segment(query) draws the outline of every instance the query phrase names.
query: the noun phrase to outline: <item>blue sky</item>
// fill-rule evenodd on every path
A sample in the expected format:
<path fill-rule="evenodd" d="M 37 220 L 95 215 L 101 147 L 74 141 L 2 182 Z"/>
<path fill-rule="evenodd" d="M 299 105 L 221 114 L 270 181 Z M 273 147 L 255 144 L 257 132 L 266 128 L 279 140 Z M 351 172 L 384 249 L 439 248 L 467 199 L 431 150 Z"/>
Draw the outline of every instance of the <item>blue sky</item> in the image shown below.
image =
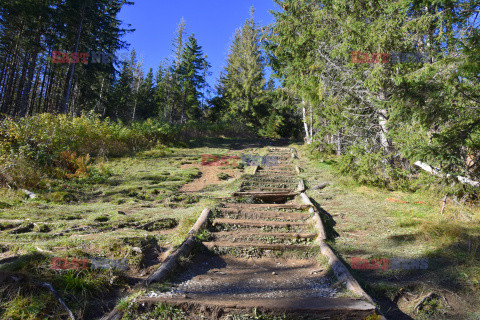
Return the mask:
<path fill-rule="evenodd" d="M 251 5 L 255 6 L 255 19 L 257 24 L 264 25 L 273 23 L 273 16 L 268 12 L 276 7 L 273 0 L 205 0 L 201 1 L 195 0 L 135 0 L 135 4 L 123 8 L 118 18 L 126 24 L 131 24 L 136 31 L 127 35 L 124 39 L 131 44 L 130 49 L 135 48 L 139 60 L 143 60 L 145 71 L 152 67 L 155 73 L 163 58 L 172 56 L 172 43 L 176 29 L 182 17 L 186 20 L 186 33 L 195 35 L 207 56 L 212 68 L 209 83 L 213 86 L 218 78 L 220 72 L 225 65 L 225 61 L 232 38 L 236 29 L 241 27 L 248 17 Z"/>

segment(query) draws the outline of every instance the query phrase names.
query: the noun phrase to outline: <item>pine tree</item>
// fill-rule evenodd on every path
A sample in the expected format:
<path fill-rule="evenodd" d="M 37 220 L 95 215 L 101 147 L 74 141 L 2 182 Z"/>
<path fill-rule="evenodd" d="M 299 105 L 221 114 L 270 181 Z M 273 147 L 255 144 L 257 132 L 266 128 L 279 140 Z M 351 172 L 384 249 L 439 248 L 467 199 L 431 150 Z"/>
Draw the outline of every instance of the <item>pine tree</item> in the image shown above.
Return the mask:
<path fill-rule="evenodd" d="M 167 66 L 167 62 L 163 62 L 159 67 L 157 71 L 156 78 L 156 83 L 154 95 L 154 101 L 156 110 L 158 114 L 158 117 L 164 121 L 168 121 L 169 119 L 170 110 L 168 104 L 170 100 L 169 96 L 170 88 L 173 82 L 169 67 Z"/>
<path fill-rule="evenodd" d="M 191 35 L 189 38 L 182 55 L 182 61 L 179 68 L 179 73 L 181 81 L 183 101 L 182 100 L 181 117 L 181 122 L 183 122 L 187 119 L 200 119 L 202 115 L 201 100 L 203 98 L 204 90 L 203 90 L 207 85 L 205 77 L 210 66 L 206 60 L 203 53 L 202 48 L 198 43 L 194 35 Z"/>
<path fill-rule="evenodd" d="M 157 109 L 155 105 L 155 93 L 156 89 L 154 83 L 153 69 L 149 69 L 149 70 L 145 78 L 141 79 L 137 96 L 137 114 L 136 119 L 141 120 L 145 120 L 149 118 L 154 118 L 158 117 L 158 113 Z"/>
<path fill-rule="evenodd" d="M 348 159 L 353 159 L 346 168 L 354 171 L 357 166 L 368 164 L 368 168 L 364 167 L 363 172 L 369 171 L 371 179 L 376 179 L 382 170 L 385 177 L 394 168 L 404 167 L 408 160 L 428 159 L 453 172 L 465 171 L 468 158 L 478 148 L 470 142 L 477 134 L 480 122 L 474 108 L 478 79 L 472 53 L 478 53 L 478 28 L 470 24 L 479 7 L 479 1 L 466 3 L 429 1 L 419 2 L 404 1 L 386 2 L 344 1 L 277 0 L 280 10 L 275 13 L 275 22 L 270 29 L 267 44 L 271 66 L 283 84 L 283 88 L 296 100 L 303 103 L 307 137 L 317 134 L 315 140 L 321 144 L 335 145 L 339 153 L 349 153 Z M 427 61 L 404 61 L 392 61 L 397 58 L 392 54 L 384 64 L 373 53 L 391 54 L 396 52 L 425 54 L 432 58 Z M 365 62 L 353 63 L 352 52 L 360 52 L 370 58 Z"/>
<path fill-rule="evenodd" d="M 135 50 L 132 49 L 130 61 L 123 62 L 119 76 L 114 83 L 109 95 L 109 104 L 106 112 L 106 116 L 124 121 L 130 121 L 132 118 L 132 111 L 134 110 L 135 102 L 135 84 L 134 71 L 137 63 Z"/>
<path fill-rule="evenodd" d="M 101 64 L 81 65 L 70 63 L 52 63 L 52 52 L 60 51 L 65 53 L 99 51 L 103 53 L 113 53 L 125 47 L 125 43 L 119 39 L 128 30 L 120 28 L 121 21 L 116 18 L 123 5 L 133 2 L 121 0 L 54 0 L 50 1 L 36 0 L 23 0 L 2 2 L 0 6 L 0 111 L 6 114 L 21 116 L 39 112 L 60 112 L 76 114 L 85 109 L 100 107 L 98 101 L 105 97 L 105 88 L 109 87 L 115 73 L 115 67 Z"/>
<path fill-rule="evenodd" d="M 264 73 L 265 63 L 262 54 L 260 42 L 260 32 L 254 21 L 252 8 L 250 18 L 246 20 L 241 30 L 237 30 L 234 37 L 227 60 L 227 64 L 221 78 L 217 90 L 224 101 L 219 104 L 229 105 L 224 116 L 227 119 L 242 119 L 243 122 L 251 127 L 258 127 L 260 123 L 260 117 L 265 113 L 267 100 L 265 88 L 266 82 Z"/>
<path fill-rule="evenodd" d="M 169 112 L 168 118 L 170 122 L 172 122 L 177 119 L 180 121 L 181 116 L 183 99 L 181 85 L 181 81 L 180 68 L 182 64 L 182 57 L 184 49 L 184 39 L 186 34 L 185 27 L 186 29 L 186 24 L 183 17 L 177 28 L 176 35 L 173 44 L 174 60 L 170 68 L 170 72 L 172 76 L 172 80 L 168 88 L 167 99 L 167 107 L 169 108 Z"/>

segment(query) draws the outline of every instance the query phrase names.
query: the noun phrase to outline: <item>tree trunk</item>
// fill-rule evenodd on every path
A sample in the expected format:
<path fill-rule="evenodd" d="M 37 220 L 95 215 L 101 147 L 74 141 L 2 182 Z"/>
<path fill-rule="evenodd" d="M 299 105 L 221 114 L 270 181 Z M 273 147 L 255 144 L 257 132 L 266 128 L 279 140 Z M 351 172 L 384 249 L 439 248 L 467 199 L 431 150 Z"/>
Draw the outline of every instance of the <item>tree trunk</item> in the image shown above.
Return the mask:
<path fill-rule="evenodd" d="M 134 106 L 133 110 L 132 121 L 135 121 L 136 111 L 138 98 L 138 94 L 140 85 L 140 80 L 141 78 L 140 71 L 137 69 L 141 67 L 137 64 L 134 77 L 136 78 L 137 82 Z"/>
<path fill-rule="evenodd" d="M 183 99 L 181 111 L 181 116 L 180 123 L 182 124 L 184 121 L 184 117 L 186 102 L 187 91 L 185 87 L 184 91 L 185 90 L 183 97 Z"/>
<path fill-rule="evenodd" d="M 414 165 L 419 167 L 425 171 L 426 171 L 434 175 L 441 176 L 443 176 L 442 175 L 438 169 L 432 167 L 426 163 L 420 162 L 422 161 L 418 161 L 414 163 Z M 468 178 L 462 176 L 458 176 L 456 177 L 458 181 L 464 184 L 468 184 L 474 187 L 480 187 L 480 182 L 472 180 Z M 448 174 L 445 174 L 444 177 L 448 178 L 452 175 Z"/>
<path fill-rule="evenodd" d="M 26 76 L 26 85 L 20 98 L 20 116 L 25 116 L 28 112 L 27 108 L 28 100 L 29 95 L 30 95 L 33 82 L 33 79 L 35 72 L 37 62 L 38 52 L 39 51 L 35 51 L 32 55 L 30 61 L 29 59 L 28 68 L 28 72 Z"/>
<path fill-rule="evenodd" d="M 12 58 L 8 73 L 7 74 L 7 79 L 4 93 L 2 103 L 3 107 L 4 106 L 6 113 L 11 114 L 13 114 L 12 104 L 13 96 L 13 89 L 15 81 L 14 82 L 17 69 L 17 60 L 18 54 L 15 52 Z"/>
<path fill-rule="evenodd" d="M 51 64 L 46 64 L 43 74 L 42 78 L 42 82 L 40 86 L 40 91 L 38 97 L 37 107 L 36 110 L 37 112 L 41 112 L 43 110 L 42 107 L 42 101 L 45 106 L 45 102 L 44 91 L 46 88 L 46 81 L 49 73 L 51 69 Z M 35 110 L 35 106 L 33 106 L 33 110 Z M 41 75 L 41 70 L 40 73 Z"/>
<path fill-rule="evenodd" d="M 46 88 L 46 93 L 44 101 L 45 101 L 44 106 L 44 112 L 49 112 L 51 109 L 52 104 L 53 106 L 53 83 L 55 79 L 55 71 L 53 67 L 51 67 Z"/>
<path fill-rule="evenodd" d="M 313 119 L 313 107 L 311 103 L 310 106 L 310 138 L 312 142 L 313 140 L 313 122 L 314 124 Z"/>
<path fill-rule="evenodd" d="M 96 109 L 98 110 L 100 109 L 101 99 L 102 101 L 103 92 L 105 77 L 102 77 L 101 91 L 100 92 L 99 98 L 96 105 Z M 103 117 L 105 117 L 106 111 L 106 107 L 104 107 L 103 112 Z"/>
<path fill-rule="evenodd" d="M 11 57 L 11 54 L 7 54 L 4 60 L 4 63 L 0 77 L 0 111 L 3 113 L 7 113 L 6 106 L 3 102 L 5 96 L 6 90 L 6 84 L 8 77 L 7 78 L 8 70 L 8 65 L 10 61 Z"/>
<path fill-rule="evenodd" d="M 36 74 L 34 78 L 34 83 L 31 98 L 30 96 L 29 103 L 27 109 L 27 113 L 25 114 L 29 115 L 34 114 L 35 102 L 37 96 L 39 84 L 40 84 L 40 77 L 42 68 L 40 67 L 39 67 Z"/>
<path fill-rule="evenodd" d="M 16 114 L 21 117 L 25 116 L 25 111 L 26 111 L 21 104 L 23 98 L 25 93 L 25 85 L 27 77 L 27 73 L 29 72 L 30 53 L 25 53 L 25 56 L 23 61 L 21 75 L 18 87 L 16 89 L 16 95 L 15 104 Z"/>
<path fill-rule="evenodd" d="M 388 118 L 388 114 L 386 109 L 383 109 L 378 111 L 378 119 L 380 127 L 380 142 L 383 149 L 386 153 L 390 153 L 390 144 L 387 138 L 387 134 L 388 130 L 386 126 Z"/>
<path fill-rule="evenodd" d="M 337 151 L 336 152 L 338 156 L 342 155 L 342 131 L 341 129 L 337 132 L 335 141 L 336 143 L 336 147 Z"/>
<path fill-rule="evenodd" d="M 26 72 L 26 86 L 23 91 L 21 95 L 19 104 L 20 108 L 20 116 L 25 116 L 29 110 L 27 109 L 29 102 L 28 98 L 30 95 L 31 91 L 36 68 L 37 64 L 38 55 L 40 51 L 40 47 L 41 35 L 44 30 L 39 30 L 36 36 L 34 41 L 35 45 L 35 49 L 33 51 L 31 55 L 29 55 L 30 58 L 27 65 L 28 72 Z M 43 26 L 42 20 L 42 16 L 39 16 L 39 24 Z"/>
<path fill-rule="evenodd" d="M 303 104 L 302 108 L 303 120 L 306 137 L 305 138 L 307 144 L 310 144 L 311 142 L 311 138 L 309 134 L 309 130 L 306 117 L 305 100 L 303 100 L 302 103 Z"/>
<path fill-rule="evenodd" d="M 71 90 L 75 68 L 75 63 L 74 63 L 70 65 L 70 66 L 66 81 L 67 85 L 64 99 L 62 103 L 61 112 L 65 114 L 69 113 L 68 112 L 68 106 L 70 98 Z M 78 52 L 78 49 L 82 30 L 83 26 L 84 18 L 85 16 L 86 0 L 85 0 L 82 9 L 81 19 L 80 24 L 78 30 L 75 46 L 74 52 Z"/>

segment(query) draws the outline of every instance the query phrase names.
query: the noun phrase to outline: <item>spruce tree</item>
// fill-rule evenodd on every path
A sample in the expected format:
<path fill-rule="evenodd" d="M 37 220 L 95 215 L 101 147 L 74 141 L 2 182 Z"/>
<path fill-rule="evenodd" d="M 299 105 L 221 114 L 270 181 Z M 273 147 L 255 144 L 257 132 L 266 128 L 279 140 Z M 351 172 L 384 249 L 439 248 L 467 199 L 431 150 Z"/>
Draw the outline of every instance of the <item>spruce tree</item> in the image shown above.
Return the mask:
<path fill-rule="evenodd" d="M 136 120 L 145 120 L 149 118 L 154 118 L 158 117 L 158 111 L 155 104 L 155 93 L 156 89 L 154 83 L 153 69 L 149 69 L 147 75 L 142 79 L 140 79 L 140 83 L 138 92 L 137 97 L 137 111 Z"/>
<path fill-rule="evenodd" d="M 243 123 L 251 127 L 258 127 L 260 123 L 260 117 L 265 113 L 267 100 L 266 91 L 266 81 L 264 73 L 265 63 L 262 53 L 260 41 L 260 31 L 255 22 L 253 16 L 254 11 L 252 7 L 250 18 L 246 20 L 242 28 L 236 31 L 227 60 L 227 64 L 221 78 L 217 89 L 223 101 L 219 104 L 228 106 L 224 118 L 228 120 L 231 119 L 241 119 Z"/>
<path fill-rule="evenodd" d="M 198 43 L 194 35 L 191 35 L 189 38 L 182 55 L 182 61 L 179 68 L 179 73 L 181 81 L 183 98 L 181 112 L 181 122 L 183 122 L 187 119 L 200 119 L 202 115 L 202 110 L 200 105 L 206 83 L 205 76 L 210 66 L 206 60 L 203 53 L 202 48 Z"/>
<path fill-rule="evenodd" d="M 164 61 L 159 67 L 157 71 L 156 78 L 156 83 L 154 95 L 154 101 L 158 117 L 164 121 L 169 121 L 170 109 L 168 105 L 170 100 L 169 95 L 171 85 L 172 87 L 173 80 L 170 72 L 170 68 L 167 66 L 168 61 Z"/>
<path fill-rule="evenodd" d="M 180 68 L 182 64 L 182 56 L 184 49 L 184 39 L 186 34 L 185 27 L 186 29 L 186 24 L 183 18 L 177 27 L 176 35 L 173 44 L 174 61 L 170 67 L 170 72 L 172 76 L 172 80 L 168 88 L 167 99 L 167 106 L 169 109 L 168 114 L 168 118 L 171 123 L 176 120 L 180 121 L 182 110 L 181 111 L 183 100 L 182 94 L 181 81 Z"/>

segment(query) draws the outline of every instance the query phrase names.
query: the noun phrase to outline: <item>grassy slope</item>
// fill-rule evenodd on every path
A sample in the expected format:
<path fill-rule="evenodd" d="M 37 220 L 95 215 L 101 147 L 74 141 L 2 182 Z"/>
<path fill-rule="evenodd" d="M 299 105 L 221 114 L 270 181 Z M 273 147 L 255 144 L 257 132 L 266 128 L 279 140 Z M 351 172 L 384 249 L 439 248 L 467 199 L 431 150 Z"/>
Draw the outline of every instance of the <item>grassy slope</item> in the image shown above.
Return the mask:
<path fill-rule="evenodd" d="M 40 193 L 38 199 L 28 201 L 21 192 L 2 190 L 0 200 L 1 259 L 16 254 L 29 254 L 17 263 L 0 266 L 0 314 L 2 319 L 65 319 L 63 310 L 48 291 L 39 287 L 40 281 L 51 283 L 72 310 L 81 318 L 91 310 L 98 310 L 127 292 L 132 284 L 132 278 L 156 266 L 161 261 L 148 261 L 147 251 L 154 246 L 161 251 L 178 244 L 203 208 L 215 202 L 208 197 L 223 197 L 232 192 L 237 186 L 235 181 L 208 187 L 201 197 L 179 197 L 175 191 L 199 174 L 196 168 L 181 169 L 182 164 L 200 162 L 202 154 L 230 154 L 250 153 L 254 149 L 243 149 L 238 141 L 204 140 L 192 148 L 158 148 L 129 157 L 98 164 L 99 171 L 110 171 L 112 176 L 78 180 L 53 182 L 50 192 Z M 462 207 L 451 202 L 440 216 L 442 196 L 424 192 L 411 193 L 393 192 L 357 185 L 347 178 L 334 176 L 332 166 L 318 161 L 306 161 L 306 154 L 301 146 L 296 146 L 301 154 L 300 165 L 306 170 L 302 173 L 310 187 L 327 180 L 331 185 L 322 191 L 308 190 L 309 196 L 319 203 L 334 218 L 327 221 L 331 231 L 338 233 L 331 244 L 349 265 L 352 257 L 375 258 L 428 258 L 428 270 L 351 270 L 380 302 L 382 298 L 396 299 L 402 311 L 417 319 L 478 319 L 480 272 L 480 246 L 479 210 L 474 207 Z M 70 270 L 52 270 L 50 260 L 52 256 L 76 258 L 103 257 L 114 259 L 128 258 L 130 270 L 126 272 L 106 269 L 78 271 Z M 425 305 L 422 311 L 414 314 L 413 306 L 430 291 L 440 294 Z M 168 229 L 168 224 L 159 223 L 150 228 L 140 228 L 146 223 L 165 218 L 172 218 L 179 222 L 179 227 Z M 3 281 L 4 271 L 15 272 L 19 282 Z M 11 234 L 13 229 L 26 225 L 28 232 Z M 449 308 L 442 297 L 446 297 L 448 302 L 454 308 Z M 143 250 L 141 254 L 136 251 L 135 246 Z M 27 222 L 35 223 L 30 230 Z M 87 227 L 67 232 L 76 227 Z M 94 302 L 102 298 L 104 303 Z"/>
<path fill-rule="evenodd" d="M 452 202 L 448 202 L 444 213 L 440 214 L 442 206 L 442 196 L 433 192 L 421 192 L 409 193 L 398 191 L 392 192 L 382 189 L 360 186 L 347 177 L 335 176 L 331 162 L 311 159 L 301 165 L 306 169 L 303 175 L 307 180 L 310 188 L 323 182 L 329 182 L 330 186 L 322 190 L 311 190 L 307 193 L 332 217 L 326 221 L 333 236 L 331 243 L 334 248 L 347 263 L 351 265 L 351 257 L 374 258 L 385 258 L 428 259 L 428 269 L 406 270 L 393 269 L 383 270 L 365 270 L 357 269 L 351 271 L 379 301 L 396 300 L 402 312 L 389 311 L 391 316 L 405 313 L 416 319 L 480 319 L 480 208 L 472 206 L 462 206 Z M 437 295 L 423 305 L 419 312 L 414 312 L 414 306 L 431 291 Z M 298 146 L 305 160 L 309 157 L 303 147 Z"/>
<path fill-rule="evenodd" d="M 52 181 L 50 190 L 39 193 L 37 199 L 27 199 L 21 191 L 1 190 L 0 205 L 0 259 L 16 255 L 24 255 L 20 261 L 0 266 L 0 278 L 13 272 L 21 277 L 21 284 L 13 283 L 10 277 L 5 281 L 0 281 L 0 319 L 63 319 L 65 315 L 62 309 L 49 292 L 38 285 L 42 282 L 51 283 L 79 318 L 89 318 L 104 307 L 106 303 L 112 303 L 135 282 L 134 278 L 144 276 L 155 269 L 161 261 L 161 253 L 180 243 L 202 210 L 215 202 L 209 198 L 224 196 L 236 187 L 235 181 L 218 181 L 218 186 L 211 186 L 200 196 L 179 195 L 178 188 L 198 177 L 200 171 L 196 168 L 182 168 L 184 164 L 199 163 L 203 154 L 224 154 L 230 151 L 222 145 L 218 149 L 212 145 L 207 147 L 200 146 L 192 148 L 157 148 L 129 157 L 114 159 L 97 165 L 99 171 L 108 174 L 87 179 L 75 179 L 68 181 Z M 74 258 L 78 259 L 103 257 L 111 259 L 128 259 L 129 271 L 104 269 L 94 270 L 51 270 L 51 257 Z M 158 222 L 146 227 L 148 222 Z M 229 155 L 241 153 L 231 151 Z"/>

